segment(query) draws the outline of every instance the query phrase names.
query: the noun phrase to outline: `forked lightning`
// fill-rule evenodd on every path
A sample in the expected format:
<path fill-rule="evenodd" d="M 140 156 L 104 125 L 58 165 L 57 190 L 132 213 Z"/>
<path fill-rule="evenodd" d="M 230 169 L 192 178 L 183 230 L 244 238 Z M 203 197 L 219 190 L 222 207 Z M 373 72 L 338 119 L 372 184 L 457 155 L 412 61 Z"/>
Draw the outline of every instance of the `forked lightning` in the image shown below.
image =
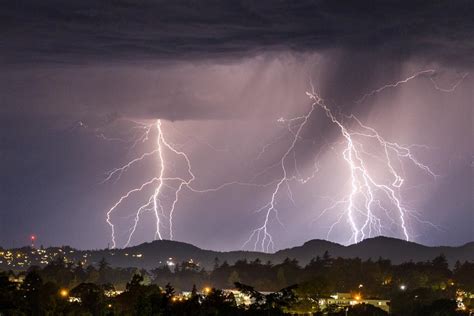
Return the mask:
<path fill-rule="evenodd" d="M 274 240 L 269 230 L 272 219 L 280 222 L 277 205 L 282 189 L 286 189 L 293 200 L 290 184 L 291 180 L 305 184 L 316 175 L 320 164 L 316 162 L 311 173 L 305 177 L 300 174 L 296 161 L 296 147 L 305 127 L 317 113 L 323 113 L 339 132 L 342 140 L 341 154 L 347 170 L 349 187 L 347 194 L 336 200 L 320 213 L 320 217 L 332 211 L 337 213 L 337 220 L 328 228 L 327 239 L 336 225 L 347 223 L 350 230 L 349 242 L 359 242 L 365 238 L 383 234 L 388 230 L 410 241 L 412 237 L 408 222 L 411 217 L 421 222 L 416 211 L 409 208 L 403 200 L 401 190 L 405 182 L 404 165 L 408 163 L 431 177 L 436 178 L 436 174 L 423 162 L 416 158 L 411 146 L 407 146 L 386 140 L 377 130 L 364 124 L 354 115 L 336 115 L 313 88 L 307 94 L 312 103 L 310 109 L 303 115 L 289 119 L 280 118 L 278 122 L 287 124 L 290 140 L 277 165 L 270 166 L 247 182 L 236 181 L 225 183 L 215 188 L 199 189 L 193 186 L 196 179 L 189 156 L 166 139 L 161 119 L 151 124 L 132 121 L 145 131 L 134 141 L 133 146 L 148 140 L 153 131 L 156 135 L 154 149 L 109 172 L 104 181 L 119 180 L 122 174 L 134 165 L 148 158 L 157 157 L 158 174 L 137 187 L 125 193 L 107 212 L 106 220 L 111 229 L 112 246 L 117 247 L 116 229 L 112 217 L 115 211 L 134 194 L 148 190 L 152 191 L 143 204 L 136 209 L 124 246 L 129 246 L 143 212 L 151 211 L 155 219 L 154 239 L 164 239 L 162 219 L 167 218 L 168 239 L 173 239 L 173 216 L 176 209 L 182 192 L 186 189 L 195 193 L 208 193 L 217 191 L 232 185 L 263 187 L 273 186 L 268 202 L 256 211 L 264 214 L 262 223 L 253 230 L 243 246 L 252 245 L 254 250 L 269 251 L 274 249 Z M 433 78 L 437 71 L 429 69 L 418 72 L 403 80 L 381 87 L 366 94 L 355 103 L 361 103 L 372 96 L 390 88 L 395 88 L 421 76 L 428 76 L 435 89 L 442 92 L 453 92 L 469 74 L 464 74 L 452 87 L 441 88 Z M 181 159 L 186 165 L 185 176 L 170 176 L 171 170 L 166 161 L 166 155 L 173 155 Z M 259 175 L 267 172 L 277 166 L 281 170 L 281 176 L 267 183 L 261 184 L 253 182 Z M 170 206 L 166 211 L 162 202 L 163 189 L 167 187 L 173 191 Z M 278 140 L 263 147 L 257 158 L 261 158 L 267 148 L 279 142 L 283 138 L 279 136 Z M 374 159 L 383 167 L 381 171 L 371 165 Z M 289 172 L 288 163 L 294 163 L 294 172 Z"/>

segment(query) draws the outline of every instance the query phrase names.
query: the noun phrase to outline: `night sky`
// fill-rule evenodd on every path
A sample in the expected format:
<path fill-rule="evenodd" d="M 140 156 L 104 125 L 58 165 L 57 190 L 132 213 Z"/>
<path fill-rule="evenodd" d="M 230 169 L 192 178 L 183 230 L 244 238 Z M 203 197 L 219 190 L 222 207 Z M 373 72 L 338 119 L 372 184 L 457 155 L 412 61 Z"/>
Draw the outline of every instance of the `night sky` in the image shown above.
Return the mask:
<path fill-rule="evenodd" d="M 111 228 L 106 221 L 106 213 L 125 193 L 161 173 L 156 152 L 105 183 L 107 172 L 156 149 L 158 135 L 154 124 L 160 118 L 163 136 L 174 148 L 187 154 L 196 178 L 192 187 L 202 190 L 233 183 L 211 192 L 199 193 L 183 188 L 173 215 L 174 239 L 209 249 L 223 250 L 240 249 L 255 229 L 264 223 L 266 206 L 284 172 L 279 163 L 291 145 L 295 131 L 284 120 L 306 115 L 313 104 L 306 93 L 313 88 L 345 127 L 357 129 L 350 114 L 377 131 L 387 141 L 405 145 L 416 158 L 435 173 L 434 177 L 406 159 L 394 159 L 393 165 L 403 176 L 403 186 L 394 188 L 407 211 L 406 222 L 410 240 L 428 245 L 458 245 L 474 240 L 473 132 L 474 76 L 474 1 L 264 1 L 54 0 L 19 0 L 0 3 L 0 247 L 28 245 L 30 234 L 37 235 L 38 245 L 69 245 L 79 248 L 104 248 L 111 245 Z M 277 218 L 273 212 L 267 225 L 276 249 L 299 245 L 310 239 L 326 239 L 345 244 L 351 243 L 351 228 L 344 206 L 322 212 L 351 191 L 350 171 L 344 159 L 345 138 L 320 108 L 312 114 L 283 164 L 289 175 L 276 196 Z M 118 247 L 124 246 L 136 212 L 157 188 L 155 184 L 124 202 L 112 213 Z M 383 166 L 383 152 L 372 140 L 360 147 L 376 179 L 390 182 L 391 173 Z M 404 239 L 397 212 L 387 203 L 384 210 L 379 208 L 381 231 L 372 231 L 370 236 L 385 235 Z M 169 238 L 169 212 L 177 186 L 173 181 L 165 184 L 160 193 L 163 238 Z M 155 239 L 153 211 L 143 212 L 130 245 Z M 168 150 L 163 153 L 167 176 L 188 177 L 185 159 Z M 357 220 L 363 225 L 364 204 L 358 203 Z M 146 141 L 140 139 L 149 123 L 152 128 Z M 255 238 L 243 249 L 253 250 Z M 261 186 L 237 184 L 233 182 L 265 184 Z M 304 184 L 297 179 L 311 177 Z"/>

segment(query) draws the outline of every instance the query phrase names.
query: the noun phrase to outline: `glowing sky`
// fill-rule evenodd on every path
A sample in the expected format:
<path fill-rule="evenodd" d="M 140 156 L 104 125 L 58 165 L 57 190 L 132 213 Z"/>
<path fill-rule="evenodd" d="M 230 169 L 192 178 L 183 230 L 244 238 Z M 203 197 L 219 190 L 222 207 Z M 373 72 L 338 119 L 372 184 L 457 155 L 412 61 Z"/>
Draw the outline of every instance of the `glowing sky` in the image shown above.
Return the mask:
<path fill-rule="evenodd" d="M 149 141 L 133 143 L 144 133 L 143 124 L 154 124 L 160 118 L 163 134 L 176 150 L 185 152 L 192 163 L 196 189 L 214 188 L 228 182 L 272 183 L 282 177 L 282 169 L 275 166 L 291 145 L 293 139 L 285 120 L 307 114 L 312 102 L 306 93 L 313 87 L 337 117 L 353 128 L 346 116 L 353 114 L 389 141 L 409 146 L 416 157 L 439 176 L 433 177 L 412 165 L 403 164 L 405 181 L 400 193 L 406 206 L 417 212 L 408 222 L 411 240 L 430 245 L 455 245 L 474 240 L 473 166 L 474 17 L 472 1 L 456 1 L 449 4 L 387 1 L 382 4 L 323 1 L 127 1 L 37 1 L 27 0 L 1 4 L 0 81 L 0 246 L 24 246 L 33 232 L 44 245 L 68 244 L 80 248 L 101 248 L 112 242 L 105 213 L 128 191 L 160 173 L 159 160 L 155 155 L 128 169 L 120 178 L 105 182 L 108 172 L 156 148 L 156 131 L 151 131 Z M 268 226 L 277 250 L 317 238 L 346 243 L 351 239 L 351 228 L 345 217 L 331 230 L 341 213 L 337 210 L 320 213 L 350 191 L 350 173 L 343 156 L 344 139 L 322 110 L 309 117 L 286 164 L 291 174 L 312 178 L 303 184 L 295 180 L 277 195 L 280 224 L 274 216 Z M 265 212 L 256 212 L 271 199 L 274 186 L 229 185 L 215 192 L 198 193 L 183 189 L 173 217 L 174 239 L 213 249 L 239 249 L 262 222 Z M 126 242 L 136 209 L 146 202 L 150 194 L 144 193 L 132 197 L 112 214 L 120 247 Z M 137 226 L 131 245 L 155 238 L 153 213 L 146 212 Z M 168 150 L 164 156 L 169 172 L 178 178 L 187 175 L 185 161 Z M 390 226 L 388 217 L 382 234 L 403 238 L 398 225 Z M 371 166 L 377 178 L 386 176 L 386 171 L 372 155 Z M 163 188 L 163 203 L 170 208 L 175 188 Z M 365 149 L 380 158 L 380 147 L 364 142 Z M 164 238 L 169 238 L 169 227 L 163 227 Z"/>

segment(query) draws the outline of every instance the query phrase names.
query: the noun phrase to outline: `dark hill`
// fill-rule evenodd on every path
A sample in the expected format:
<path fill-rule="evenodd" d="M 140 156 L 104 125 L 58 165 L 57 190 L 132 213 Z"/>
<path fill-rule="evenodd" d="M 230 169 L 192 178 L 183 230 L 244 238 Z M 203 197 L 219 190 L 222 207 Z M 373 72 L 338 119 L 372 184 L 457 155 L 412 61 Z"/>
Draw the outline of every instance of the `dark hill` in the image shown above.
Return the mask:
<path fill-rule="evenodd" d="M 474 261 L 474 241 L 461 246 L 455 247 L 442 246 L 438 247 L 432 247 L 393 238 L 383 237 L 375 238 L 367 239 L 357 244 L 346 246 L 323 240 L 311 240 L 300 246 L 281 250 L 274 253 L 267 253 L 244 251 L 219 252 L 201 249 L 189 244 L 171 241 L 156 241 L 121 250 L 114 250 L 115 254 L 126 252 L 142 253 L 144 258 L 156 258 L 151 262 L 145 259 L 147 267 L 156 266 L 157 261 L 163 261 L 170 257 L 178 262 L 191 259 L 200 262 L 203 267 L 210 269 L 214 265 L 214 261 L 217 257 L 221 263 L 225 261 L 232 263 L 240 259 L 254 260 L 258 258 L 263 262 L 270 261 L 277 263 L 281 262 L 286 258 L 296 258 L 301 265 L 305 265 L 313 258 L 323 255 L 326 250 L 333 257 L 358 258 L 367 259 L 371 258 L 375 260 L 379 258 L 389 259 L 396 264 L 409 261 L 417 262 L 431 260 L 440 254 L 444 254 L 452 266 L 457 260 L 464 261 Z M 119 265 L 127 265 L 125 260 Z"/>
<path fill-rule="evenodd" d="M 263 262 L 281 263 L 285 258 L 297 259 L 301 265 L 305 265 L 313 258 L 317 256 L 322 257 L 326 250 L 333 257 L 353 258 L 358 257 L 365 260 L 371 258 L 376 261 L 379 257 L 390 260 L 396 264 L 409 261 L 419 262 L 431 260 L 440 254 L 444 254 L 451 266 L 457 261 L 474 261 L 474 241 L 461 246 L 455 247 L 442 246 L 438 247 L 432 247 L 393 238 L 383 237 L 375 238 L 367 239 L 357 244 L 346 246 L 323 240 L 311 240 L 300 246 L 281 250 L 274 253 L 266 253 L 247 251 L 239 251 L 221 252 L 201 249 L 193 245 L 181 242 L 165 240 L 154 241 L 123 249 L 85 250 L 74 250 L 68 247 L 45 249 L 50 252 L 57 252 L 62 248 L 68 259 L 77 261 L 87 257 L 87 264 L 98 263 L 103 257 L 113 266 L 142 268 L 149 269 L 165 264 L 170 257 L 174 263 L 192 259 L 206 269 L 212 269 L 217 257 L 220 263 L 226 261 L 231 264 L 238 260 L 245 259 L 250 261 L 258 258 Z"/>

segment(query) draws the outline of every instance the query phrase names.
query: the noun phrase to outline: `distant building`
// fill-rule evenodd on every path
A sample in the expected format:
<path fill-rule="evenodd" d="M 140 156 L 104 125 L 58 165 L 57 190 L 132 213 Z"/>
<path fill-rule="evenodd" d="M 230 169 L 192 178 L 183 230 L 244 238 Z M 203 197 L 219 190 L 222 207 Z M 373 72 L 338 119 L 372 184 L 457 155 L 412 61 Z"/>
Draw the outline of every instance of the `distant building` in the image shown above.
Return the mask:
<path fill-rule="evenodd" d="M 13 274 L 10 274 L 8 278 L 10 282 L 12 282 L 18 288 L 20 288 L 21 285 L 24 281 L 25 277 L 25 275 L 21 273 L 17 275 Z"/>
<path fill-rule="evenodd" d="M 226 294 L 232 294 L 234 298 L 237 305 L 240 306 L 248 306 L 255 302 L 254 301 L 250 296 L 244 293 L 243 293 L 236 289 L 222 289 L 222 291 Z M 192 296 L 190 291 L 184 291 L 179 294 L 175 296 L 178 297 L 183 297 L 184 299 L 188 299 Z M 198 294 L 203 295 L 207 295 L 211 289 L 209 288 L 205 288 L 200 292 L 198 292 Z M 267 295 L 273 293 L 271 292 L 259 292 L 263 295 Z"/>
<path fill-rule="evenodd" d="M 224 292 L 228 294 L 233 294 L 234 297 L 237 305 L 239 306 L 241 305 L 248 306 L 253 303 L 253 301 L 251 297 L 237 290 L 231 289 L 225 289 Z"/>
<path fill-rule="evenodd" d="M 350 293 L 337 293 L 328 298 L 319 300 L 319 306 L 323 309 L 330 305 L 335 305 L 340 307 L 344 307 L 351 306 L 359 304 L 365 304 L 372 305 L 381 309 L 389 313 L 390 307 L 390 300 L 382 299 L 368 298 L 364 298 L 359 295 L 355 295 Z"/>

